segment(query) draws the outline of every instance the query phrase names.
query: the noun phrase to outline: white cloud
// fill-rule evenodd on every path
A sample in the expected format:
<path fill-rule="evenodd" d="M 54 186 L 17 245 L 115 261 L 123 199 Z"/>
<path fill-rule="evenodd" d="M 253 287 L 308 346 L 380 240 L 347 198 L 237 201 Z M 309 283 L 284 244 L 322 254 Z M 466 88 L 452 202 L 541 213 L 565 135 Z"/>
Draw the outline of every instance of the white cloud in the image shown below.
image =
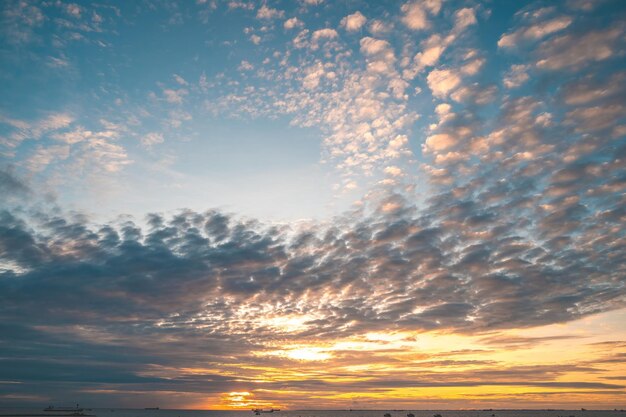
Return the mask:
<path fill-rule="evenodd" d="M 309 30 L 307 29 L 303 29 L 305 30 L 300 31 L 292 41 L 294 46 L 295 47 L 299 49 L 306 47 L 309 45 L 308 38 Z"/>
<path fill-rule="evenodd" d="M 68 67 L 70 64 L 68 60 L 64 58 L 59 58 L 50 56 L 48 59 L 47 65 L 50 67 L 55 68 L 59 68 Z"/>
<path fill-rule="evenodd" d="M 348 31 L 357 31 L 361 29 L 367 22 L 367 18 L 359 11 L 345 17 L 341 20 L 340 25 Z"/>
<path fill-rule="evenodd" d="M 512 65 L 509 70 L 505 75 L 503 81 L 504 86 L 509 89 L 516 88 L 520 86 L 526 82 L 530 78 L 527 72 L 528 66 L 526 65 Z"/>
<path fill-rule="evenodd" d="M 381 35 L 387 33 L 391 31 L 393 27 L 392 23 L 383 21 L 378 19 L 371 21 L 368 27 L 368 29 L 372 34 L 377 35 Z"/>
<path fill-rule="evenodd" d="M 360 40 L 360 49 L 362 53 L 368 56 L 381 55 L 386 55 L 393 54 L 393 52 L 389 43 L 390 42 L 369 37 L 365 37 Z"/>
<path fill-rule="evenodd" d="M 68 113 L 52 113 L 42 119 L 31 123 L 20 120 L 8 118 L 4 116 L 0 115 L 0 123 L 7 124 L 15 130 L 5 137 L 0 136 L 0 143 L 10 148 L 18 146 L 22 141 L 30 139 L 39 139 L 43 136 L 49 133 L 66 128 L 73 122 L 74 118 Z"/>
<path fill-rule="evenodd" d="M 576 130 L 580 132 L 587 132 L 600 130 L 615 127 L 619 120 L 623 120 L 626 113 L 626 105 L 617 104 L 602 104 L 595 106 L 578 108 L 567 113 L 567 123 L 576 126 Z"/>
<path fill-rule="evenodd" d="M 474 10 L 471 8 L 464 8 L 456 11 L 454 27 L 448 35 L 444 36 L 440 34 L 433 34 L 425 40 L 420 43 L 422 50 L 415 55 L 413 59 L 413 66 L 409 67 L 404 70 L 403 76 L 408 79 L 411 79 L 426 68 L 434 66 L 438 63 L 441 56 L 446 50 L 462 33 L 466 28 L 477 23 Z"/>
<path fill-rule="evenodd" d="M 249 62 L 243 59 L 238 67 L 238 70 L 243 71 L 250 71 L 254 69 L 254 66 Z"/>
<path fill-rule="evenodd" d="M 455 11 L 455 23 L 454 30 L 457 32 L 461 31 L 468 27 L 477 23 L 474 10 L 471 8 L 465 8 Z"/>
<path fill-rule="evenodd" d="M 70 145 L 78 143 L 88 139 L 93 136 L 93 132 L 89 130 L 86 130 L 80 126 L 70 132 L 58 133 L 51 136 L 56 140 Z"/>
<path fill-rule="evenodd" d="M 422 43 L 423 51 L 416 54 L 414 58 L 415 67 L 410 72 L 409 78 L 413 78 L 416 74 L 416 73 L 422 71 L 425 67 L 433 66 L 438 62 L 441 55 L 445 50 L 450 41 L 448 38 L 442 39 L 441 35 L 435 34 L 430 36 L 427 40 Z"/>
<path fill-rule="evenodd" d="M 323 28 L 325 29 L 320 29 L 313 32 L 311 36 L 311 43 L 309 46 L 313 49 L 319 48 L 321 40 L 329 40 L 338 38 L 338 34 L 336 30 L 328 28 Z M 304 31 L 300 33 L 302 34 L 304 32 Z"/>
<path fill-rule="evenodd" d="M 445 133 L 440 133 L 429 136 L 426 140 L 423 148 L 425 152 L 438 152 L 449 148 L 455 145 L 457 141 L 455 137 L 449 134 Z"/>
<path fill-rule="evenodd" d="M 26 167 L 35 172 L 41 172 L 49 167 L 62 172 L 65 178 L 70 171 L 76 175 L 99 175 L 103 172 L 118 172 L 126 165 L 132 163 L 128 156 L 124 147 L 113 142 L 118 139 L 122 126 L 102 120 L 101 122 L 107 129 L 100 131 L 91 131 L 79 126 L 68 132 L 59 132 L 52 135 L 51 138 L 63 144 L 55 145 L 40 146 L 25 162 Z"/>
<path fill-rule="evenodd" d="M 511 48 L 517 45 L 524 40 L 538 40 L 548 35 L 562 30 L 568 27 L 572 23 L 573 19 L 568 16 L 562 16 L 544 22 L 519 29 L 515 32 L 503 35 L 498 42 L 498 47 L 503 48 Z"/>
<path fill-rule="evenodd" d="M 338 37 L 338 33 L 333 29 L 328 28 L 324 28 L 324 29 L 317 30 L 312 33 L 312 39 L 314 42 L 319 40 L 322 39 L 331 39 L 336 38 Z"/>
<path fill-rule="evenodd" d="M 452 69 L 445 69 L 441 70 L 437 69 L 430 72 L 427 77 L 427 83 L 434 96 L 440 98 L 444 98 L 461 83 L 461 79 Z"/>
<path fill-rule="evenodd" d="M 441 0 L 425 0 L 423 1 L 414 1 L 403 5 L 401 9 L 404 14 L 402 21 L 407 27 L 413 30 L 422 30 L 430 27 L 430 23 L 428 20 L 428 12 L 434 15 L 438 13 L 441 7 Z"/>
<path fill-rule="evenodd" d="M 492 102 L 496 98 L 497 89 L 494 85 L 488 86 L 484 86 L 476 83 L 466 86 L 461 86 L 450 95 L 452 99 L 457 102 L 471 102 L 475 104 L 482 105 Z"/>
<path fill-rule="evenodd" d="M 54 113 L 45 118 L 37 123 L 33 126 L 32 130 L 36 137 L 38 137 L 42 134 L 49 131 L 56 130 L 69 126 L 73 122 L 73 117 L 66 113 Z"/>
<path fill-rule="evenodd" d="M 403 171 L 400 167 L 396 166 L 389 166 L 384 168 L 384 173 L 385 173 L 393 177 L 398 177 L 403 175 Z"/>
<path fill-rule="evenodd" d="M 40 172 L 46 169 L 52 162 L 60 160 L 66 160 L 70 155 L 70 146 L 66 145 L 54 145 L 45 147 L 41 146 L 37 147 L 34 153 L 24 161 L 24 165 L 32 172 Z"/>
<path fill-rule="evenodd" d="M 65 12 L 69 15 L 75 18 L 80 18 L 81 16 L 82 9 L 76 4 L 73 3 L 65 5 Z"/>
<path fill-rule="evenodd" d="M 593 61 L 601 61 L 609 58 L 615 55 L 620 49 L 619 41 L 623 43 L 624 28 L 623 25 L 603 30 L 592 31 L 579 35 L 564 35 L 547 41 L 542 44 L 539 51 L 541 58 L 537 61 L 536 66 L 543 69 L 556 70 L 566 68 L 570 70 L 574 70 Z"/>
<path fill-rule="evenodd" d="M 405 92 L 409 85 L 409 83 L 402 79 L 397 77 L 390 80 L 389 84 L 389 88 L 396 99 L 401 99 L 405 100 L 409 98 L 405 93 Z"/>
<path fill-rule="evenodd" d="M 142 137 L 141 139 L 141 143 L 144 147 L 149 148 L 153 146 L 154 145 L 159 144 L 164 142 L 164 138 L 162 134 L 163 133 L 151 132 Z"/>
<path fill-rule="evenodd" d="M 261 40 L 261 37 L 255 34 L 254 34 L 250 36 L 250 40 L 253 44 L 257 45 L 260 44 Z"/>
<path fill-rule="evenodd" d="M 181 85 L 188 85 L 188 82 L 182 77 L 177 74 L 174 74 L 173 76 L 176 82 Z"/>
<path fill-rule="evenodd" d="M 280 18 L 284 17 L 284 11 L 276 9 L 270 8 L 266 5 L 262 5 L 258 10 L 256 16 L 257 18 L 262 19 L 271 19 Z"/>
<path fill-rule="evenodd" d="M 360 40 L 360 50 L 367 58 L 367 66 L 368 70 L 377 73 L 383 73 L 389 76 L 393 76 L 396 72 L 394 67 L 394 63 L 396 59 L 392 48 L 389 42 L 369 37 L 365 37 Z M 398 94 L 403 95 L 406 84 L 402 79 L 398 81 L 403 83 L 401 85 L 397 82 L 390 86 L 391 88 L 396 90 L 399 88 L 403 91 L 400 93 L 396 92 L 396 97 Z"/>
<path fill-rule="evenodd" d="M 315 89 L 319 85 L 321 77 L 325 76 L 325 71 L 324 67 L 322 63 L 318 61 L 315 65 L 305 69 L 305 76 L 303 79 L 303 87 L 309 90 Z"/>
<path fill-rule="evenodd" d="M 621 71 L 609 77 L 602 77 L 601 81 L 595 80 L 591 77 L 587 77 L 583 79 L 576 78 L 574 81 L 567 84 L 561 89 L 561 94 L 564 102 L 568 105 L 573 106 L 590 103 L 609 98 L 623 96 L 626 91 L 626 72 Z"/>
<path fill-rule="evenodd" d="M 303 22 L 296 17 L 293 17 L 285 21 L 283 25 L 285 29 L 289 30 L 297 27 L 301 27 L 303 26 Z"/>
<path fill-rule="evenodd" d="M 231 9 L 236 9 L 253 10 L 255 6 L 253 2 L 248 2 L 242 1 L 232 0 L 228 2 L 228 8 Z"/>
<path fill-rule="evenodd" d="M 163 90 L 163 94 L 165 97 L 166 101 L 170 103 L 181 104 L 183 103 L 184 98 L 188 93 L 189 92 L 185 89 L 180 89 L 176 90 L 172 89 L 165 89 Z"/>
<path fill-rule="evenodd" d="M 46 18 L 42 10 L 33 4 L 24 1 L 9 3 L 3 3 L 2 18 L 3 16 L 3 26 L 1 29 L 4 35 L 6 35 L 8 40 L 15 43 L 25 43 L 31 41 L 35 37 L 33 29 L 42 25 Z"/>
<path fill-rule="evenodd" d="M 481 69 L 485 62 L 485 59 L 481 58 L 475 58 L 477 59 L 473 59 L 461 67 L 461 72 L 466 75 L 473 75 L 477 74 L 480 69 Z"/>

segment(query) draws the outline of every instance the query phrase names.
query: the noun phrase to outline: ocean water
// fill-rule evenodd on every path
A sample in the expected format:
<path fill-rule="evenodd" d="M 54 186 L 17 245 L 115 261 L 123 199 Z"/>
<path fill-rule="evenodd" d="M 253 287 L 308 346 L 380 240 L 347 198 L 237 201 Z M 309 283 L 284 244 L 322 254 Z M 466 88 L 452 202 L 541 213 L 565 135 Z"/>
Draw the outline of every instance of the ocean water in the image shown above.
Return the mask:
<path fill-rule="evenodd" d="M 433 417 L 436 413 L 444 417 L 572 417 L 626 417 L 626 411 L 591 410 L 488 410 L 377 410 L 291 410 L 289 411 L 276 411 L 272 413 L 262 413 L 261 417 L 383 417 L 385 413 L 389 413 L 392 417 L 406 417 L 408 413 L 413 413 L 417 417 Z M 203 410 L 164 410 L 122 409 L 103 409 L 95 408 L 84 413 L 100 417 L 256 417 L 252 411 L 225 411 Z M 54 417 L 54 413 L 44 413 L 42 408 L 0 408 L 0 417 L 26 415 L 44 415 Z"/>

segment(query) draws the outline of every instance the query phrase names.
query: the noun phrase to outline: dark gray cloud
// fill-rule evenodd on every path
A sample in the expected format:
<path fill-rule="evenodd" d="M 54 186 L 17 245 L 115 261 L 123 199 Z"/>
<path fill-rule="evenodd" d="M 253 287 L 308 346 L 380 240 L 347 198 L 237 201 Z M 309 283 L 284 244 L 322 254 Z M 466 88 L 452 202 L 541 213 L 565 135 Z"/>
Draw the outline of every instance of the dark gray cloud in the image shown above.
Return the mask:
<path fill-rule="evenodd" d="M 31 193 L 30 187 L 15 174 L 12 169 L 8 169 L 0 168 L 0 195 L 2 195 L 5 200 L 22 197 L 24 197 Z"/>
<path fill-rule="evenodd" d="M 585 218 L 595 214 L 590 210 L 554 211 L 534 220 L 538 228 L 563 226 L 559 235 L 537 240 L 515 228 L 517 214 L 492 203 L 489 211 L 476 200 L 447 198 L 443 195 L 434 197 L 428 206 L 419 210 L 408 206 L 392 213 L 373 212 L 361 220 L 350 216 L 339 220 L 329 229 L 299 231 L 269 227 L 214 211 L 203 213 L 184 211 L 172 217 L 149 215 L 146 228 L 129 222 L 94 227 L 78 216 L 39 213 L 33 217 L 5 210 L 0 214 L 0 250 L 5 269 L 0 280 L 0 315 L 3 331 L 1 379 L 43 383 L 55 380 L 73 384 L 112 384 L 118 387 L 140 385 L 154 389 L 211 391 L 244 389 L 244 383 L 217 375 L 183 375 L 166 379 L 150 371 L 156 365 L 194 368 L 200 362 L 277 364 L 290 361 L 251 356 L 252 351 L 268 351 L 268 341 L 319 339 L 387 329 L 447 329 L 471 332 L 563 322 L 621 306 L 624 296 L 621 232 L 611 235 L 617 224 L 608 219 L 603 223 L 604 239 L 590 247 L 580 243 L 586 239 Z M 487 363 L 484 371 L 474 371 L 475 383 L 450 371 L 435 386 L 476 386 L 484 383 L 587 388 L 621 388 L 614 384 L 574 382 L 563 385 L 553 380 L 559 370 L 509 369 L 498 373 Z M 261 316 L 310 316 L 300 329 L 280 329 Z M 494 338 L 491 343 L 516 345 L 540 342 L 544 339 L 504 340 Z M 409 383 L 377 380 L 371 383 L 391 387 Z M 409 386 L 434 386 L 427 381 L 412 380 Z M 291 382 L 305 389 L 312 381 Z M 602 250 L 613 253 L 611 257 L 597 257 Z M 503 206 L 511 201 L 502 196 Z"/>

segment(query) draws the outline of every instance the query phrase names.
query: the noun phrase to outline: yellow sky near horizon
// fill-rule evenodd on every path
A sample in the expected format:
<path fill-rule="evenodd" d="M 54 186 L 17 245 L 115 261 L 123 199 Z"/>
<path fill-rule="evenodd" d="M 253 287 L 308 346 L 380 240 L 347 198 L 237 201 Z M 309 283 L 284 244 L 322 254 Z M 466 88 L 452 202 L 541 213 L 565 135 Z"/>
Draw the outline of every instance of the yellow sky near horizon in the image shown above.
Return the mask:
<path fill-rule="evenodd" d="M 217 374 L 236 376 L 242 388 L 209 396 L 186 393 L 187 409 L 248 409 L 257 407 L 289 409 L 328 408 L 458 408 L 511 407 L 519 406 L 545 408 L 621 408 L 626 394 L 622 385 L 626 379 L 626 364 L 623 359 L 626 348 L 626 309 L 591 316 L 568 323 L 467 335 L 442 331 L 421 332 L 397 331 L 368 333 L 335 340 L 311 340 L 287 344 L 277 343 L 266 350 L 251 353 L 265 362 L 256 364 L 242 363 L 222 364 L 212 363 L 205 368 L 171 370 L 172 376 Z"/>

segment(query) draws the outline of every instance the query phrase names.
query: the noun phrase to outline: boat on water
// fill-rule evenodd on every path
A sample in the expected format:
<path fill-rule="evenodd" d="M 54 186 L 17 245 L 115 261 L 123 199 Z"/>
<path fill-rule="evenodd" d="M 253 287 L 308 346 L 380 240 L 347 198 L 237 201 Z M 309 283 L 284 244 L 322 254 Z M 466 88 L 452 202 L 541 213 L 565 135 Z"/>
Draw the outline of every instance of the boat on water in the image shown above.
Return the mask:
<path fill-rule="evenodd" d="M 66 413 L 71 412 L 83 412 L 84 410 L 83 408 L 79 408 L 79 404 L 76 404 L 76 407 L 64 407 L 66 406 L 56 407 L 51 405 L 43 409 L 44 412 L 62 412 Z"/>
<path fill-rule="evenodd" d="M 280 411 L 280 409 L 276 409 L 274 408 L 266 409 L 256 408 L 251 410 L 256 414 L 254 415 L 259 415 L 262 413 L 272 413 L 276 411 Z"/>
<path fill-rule="evenodd" d="M 157 407 L 148 407 L 144 408 L 144 410 L 158 410 L 161 408 Z"/>

